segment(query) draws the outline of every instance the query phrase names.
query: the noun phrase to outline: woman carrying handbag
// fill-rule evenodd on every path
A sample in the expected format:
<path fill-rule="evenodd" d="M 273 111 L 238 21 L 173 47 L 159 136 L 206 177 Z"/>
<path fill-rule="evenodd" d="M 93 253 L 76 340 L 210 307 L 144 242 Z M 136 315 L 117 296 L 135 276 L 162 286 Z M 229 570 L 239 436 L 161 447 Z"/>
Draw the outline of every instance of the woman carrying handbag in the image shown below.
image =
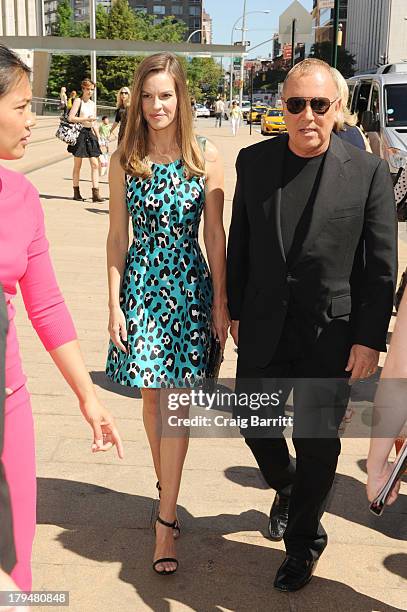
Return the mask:
<path fill-rule="evenodd" d="M 68 116 L 68 121 L 75 124 L 81 124 L 82 128 L 80 131 L 75 144 L 68 146 L 67 150 L 74 156 L 73 179 L 74 200 L 84 201 L 79 189 L 80 173 L 83 159 L 88 158 L 91 166 L 92 186 L 92 202 L 101 202 L 105 200 L 99 195 L 99 163 L 98 159 L 102 153 L 99 144 L 99 134 L 96 116 L 96 107 L 95 103 L 91 98 L 96 86 L 94 82 L 87 78 L 81 82 L 82 92 L 82 96 L 74 101 Z"/>

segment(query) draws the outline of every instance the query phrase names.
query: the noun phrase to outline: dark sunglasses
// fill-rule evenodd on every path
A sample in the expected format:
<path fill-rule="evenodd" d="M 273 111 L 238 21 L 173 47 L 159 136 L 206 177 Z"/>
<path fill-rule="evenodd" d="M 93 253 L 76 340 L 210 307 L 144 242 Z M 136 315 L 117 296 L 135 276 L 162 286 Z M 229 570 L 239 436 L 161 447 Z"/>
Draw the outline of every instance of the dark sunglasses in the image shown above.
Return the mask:
<path fill-rule="evenodd" d="M 321 97 L 315 97 L 311 98 L 307 97 L 291 97 L 286 100 L 283 99 L 286 105 L 288 112 L 292 114 L 298 114 L 304 111 L 308 101 L 310 105 L 313 112 L 319 115 L 324 115 L 337 100 L 337 98 L 332 101 L 329 100 L 329 98 Z"/>
<path fill-rule="evenodd" d="M 121 91 L 120 94 L 123 95 L 129 95 L 129 92 L 123 91 Z"/>

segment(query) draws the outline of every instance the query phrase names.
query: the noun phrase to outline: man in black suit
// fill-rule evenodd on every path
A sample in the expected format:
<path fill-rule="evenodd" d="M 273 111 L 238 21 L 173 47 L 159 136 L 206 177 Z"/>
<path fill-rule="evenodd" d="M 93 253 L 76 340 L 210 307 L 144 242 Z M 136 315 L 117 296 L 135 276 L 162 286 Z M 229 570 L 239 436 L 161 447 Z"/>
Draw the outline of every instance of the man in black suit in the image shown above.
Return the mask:
<path fill-rule="evenodd" d="M 1 459 L 3 448 L 4 424 L 5 370 L 5 354 L 6 338 L 8 326 L 8 321 L 6 308 L 2 289 L 0 284 L 0 589 L 7 584 L 8 588 L 11 583 L 8 579 L 3 583 L 3 577 L 1 573 L 2 568 L 6 573 L 10 573 L 16 562 L 15 555 L 9 494 Z"/>
<path fill-rule="evenodd" d="M 285 540 L 286 558 L 276 574 L 274 586 L 281 591 L 297 591 L 311 579 L 317 561 L 327 543 L 327 536 L 320 522 L 328 495 L 333 483 L 340 447 L 337 431 L 347 406 L 351 381 L 371 376 L 377 370 L 379 351 L 386 351 L 386 333 L 392 309 L 397 263 L 397 230 L 392 182 L 385 162 L 340 140 L 332 131 L 340 103 L 340 96 L 328 65 L 317 59 L 308 59 L 295 66 L 284 83 L 283 104 L 288 134 L 241 150 L 236 163 L 237 180 L 228 248 L 228 299 L 232 321 L 231 332 L 238 349 L 237 383 L 244 389 L 280 391 L 280 416 L 289 392 L 294 391 L 294 422 L 293 441 L 296 452 L 296 465 L 290 457 L 282 428 L 264 436 L 258 429 L 242 430 L 266 481 L 277 493 L 270 514 L 269 533 L 273 540 Z"/>

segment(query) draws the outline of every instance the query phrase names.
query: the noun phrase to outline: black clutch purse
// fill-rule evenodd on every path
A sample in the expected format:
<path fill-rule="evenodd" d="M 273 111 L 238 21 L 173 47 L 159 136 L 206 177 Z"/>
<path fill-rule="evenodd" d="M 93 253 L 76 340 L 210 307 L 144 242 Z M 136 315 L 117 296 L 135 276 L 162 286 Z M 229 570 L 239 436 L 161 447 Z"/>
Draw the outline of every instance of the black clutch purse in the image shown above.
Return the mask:
<path fill-rule="evenodd" d="M 206 377 L 213 380 L 216 384 L 219 374 L 220 366 L 223 360 L 223 350 L 221 346 L 220 342 L 218 338 L 212 335 L 209 353 L 209 357 L 206 372 Z"/>

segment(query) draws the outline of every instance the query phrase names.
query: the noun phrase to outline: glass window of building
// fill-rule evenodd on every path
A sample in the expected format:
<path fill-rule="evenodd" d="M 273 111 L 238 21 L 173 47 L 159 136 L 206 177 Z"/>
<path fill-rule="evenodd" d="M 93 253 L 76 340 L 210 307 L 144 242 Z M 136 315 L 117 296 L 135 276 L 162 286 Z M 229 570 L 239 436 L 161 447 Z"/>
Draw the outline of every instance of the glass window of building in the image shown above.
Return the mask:
<path fill-rule="evenodd" d="M 156 5 L 153 7 L 153 11 L 155 15 L 165 15 L 165 6 L 161 5 Z"/>
<path fill-rule="evenodd" d="M 197 29 L 201 28 L 201 22 L 200 18 L 190 17 L 189 22 L 189 28 L 192 29 Z"/>
<path fill-rule="evenodd" d="M 189 9 L 189 13 L 191 16 L 195 16 L 197 17 L 201 15 L 201 8 L 198 6 L 190 6 Z"/>

